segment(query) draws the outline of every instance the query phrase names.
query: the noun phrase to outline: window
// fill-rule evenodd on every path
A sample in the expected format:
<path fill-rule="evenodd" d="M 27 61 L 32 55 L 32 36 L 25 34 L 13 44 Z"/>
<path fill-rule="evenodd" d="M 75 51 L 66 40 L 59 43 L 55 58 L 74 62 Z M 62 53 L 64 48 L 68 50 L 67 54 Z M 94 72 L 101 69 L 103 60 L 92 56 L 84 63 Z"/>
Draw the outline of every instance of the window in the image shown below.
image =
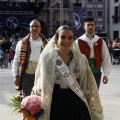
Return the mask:
<path fill-rule="evenodd" d="M 119 38 L 119 31 L 113 31 L 113 39 L 116 40 L 114 39 Z"/>
<path fill-rule="evenodd" d="M 113 23 L 118 23 L 119 18 L 118 15 L 118 6 L 114 7 L 114 15 L 112 16 L 113 20 Z"/>
<path fill-rule="evenodd" d="M 103 0 L 98 0 L 98 2 L 103 2 Z"/>
<path fill-rule="evenodd" d="M 93 16 L 93 11 L 87 11 L 87 16 Z"/>
<path fill-rule="evenodd" d="M 114 0 L 114 2 L 119 2 L 119 0 Z"/>
<path fill-rule="evenodd" d="M 119 18 L 119 23 L 120 21 L 120 2 L 119 5 L 119 9 L 118 7 L 119 11 L 118 9 L 119 16 L 118 14 Z"/>
<path fill-rule="evenodd" d="M 103 11 L 97 11 L 97 16 L 103 16 Z"/>
<path fill-rule="evenodd" d="M 114 11 L 115 15 L 119 16 L 118 15 L 118 6 L 116 6 L 115 8 L 114 6 Z"/>
<path fill-rule="evenodd" d="M 93 2 L 93 0 L 88 0 L 88 2 Z"/>

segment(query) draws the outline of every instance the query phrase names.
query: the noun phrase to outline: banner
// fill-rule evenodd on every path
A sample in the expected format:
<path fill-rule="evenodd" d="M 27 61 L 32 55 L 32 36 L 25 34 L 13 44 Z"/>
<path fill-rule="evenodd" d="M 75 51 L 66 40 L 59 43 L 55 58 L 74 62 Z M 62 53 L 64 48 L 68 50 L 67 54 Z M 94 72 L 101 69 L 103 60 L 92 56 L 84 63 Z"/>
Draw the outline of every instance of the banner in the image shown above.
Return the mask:
<path fill-rule="evenodd" d="M 83 27 L 85 18 L 86 18 L 86 8 L 80 7 L 74 7 L 73 12 L 73 25 L 75 33 L 75 36 L 76 38 L 84 34 L 85 32 Z"/>
<path fill-rule="evenodd" d="M 37 18 L 37 14 L 33 14 L 35 13 L 32 11 L 0 11 L 0 32 L 2 32 L 6 31 L 8 34 L 9 38 L 10 37 L 9 35 L 14 34 L 12 33 L 18 32 L 22 30 L 24 34 L 25 33 L 28 33 L 29 31 L 29 25 L 30 21 L 36 18 Z"/>

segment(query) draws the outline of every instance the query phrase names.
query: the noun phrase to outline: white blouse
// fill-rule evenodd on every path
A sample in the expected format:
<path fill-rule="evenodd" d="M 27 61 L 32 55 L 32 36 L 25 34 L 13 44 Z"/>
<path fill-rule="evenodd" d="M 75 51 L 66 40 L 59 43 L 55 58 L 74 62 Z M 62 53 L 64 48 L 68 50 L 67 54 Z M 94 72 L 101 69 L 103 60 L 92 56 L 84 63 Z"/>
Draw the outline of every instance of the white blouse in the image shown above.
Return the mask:
<path fill-rule="evenodd" d="M 38 62 L 40 54 L 43 48 L 43 45 L 42 38 L 38 38 L 37 40 L 32 40 L 34 39 L 30 36 L 29 42 L 30 40 L 31 51 L 29 59 L 29 61 Z M 13 62 L 12 69 L 13 76 L 17 76 L 18 74 L 19 60 L 20 53 L 21 43 L 23 41 L 19 41 L 16 47 L 15 54 Z"/>
<path fill-rule="evenodd" d="M 79 79 L 79 68 L 74 56 L 73 56 L 70 62 L 69 63 L 68 67 L 70 70 L 74 75 L 77 81 L 79 81 L 78 77 Z M 55 84 L 59 84 L 60 86 L 60 88 L 64 89 L 68 89 L 68 86 L 63 78 L 63 77 L 59 71 L 58 71 L 56 67 L 55 73 L 56 75 L 55 74 L 56 77 Z"/>

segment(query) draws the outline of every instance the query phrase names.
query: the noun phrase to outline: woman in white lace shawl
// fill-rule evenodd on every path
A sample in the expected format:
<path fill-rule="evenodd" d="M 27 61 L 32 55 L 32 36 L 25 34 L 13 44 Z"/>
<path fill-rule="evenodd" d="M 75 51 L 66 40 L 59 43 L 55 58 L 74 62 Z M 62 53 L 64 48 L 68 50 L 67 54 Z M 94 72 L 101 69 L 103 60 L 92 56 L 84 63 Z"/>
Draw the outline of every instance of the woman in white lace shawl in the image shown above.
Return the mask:
<path fill-rule="evenodd" d="M 75 43 L 73 38 L 74 34 L 71 28 L 72 27 L 66 26 L 68 25 L 64 25 L 60 27 L 59 27 L 55 34 L 44 49 L 40 56 L 35 76 L 35 82 L 33 90 L 34 90 L 37 95 L 41 95 L 42 99 L 42 107 L 47 110 L 46 111 L 46 112 L 40 120 L 102 120 L 104 119 L 103 114 L 103 112 L 97 87 L 92 73 L 88 64 L 88 62 L 86 58 L 83 54 L 80 53 L 79 48 L 76 43 Z M 65 78 L 57 68 L 56 64 L 58 63 L 61 64 L 61 61 L 56 61 L 58 56 L 62 59 L 62 61 L 69 70 L 74 77 L 73 78 L 79 85 L 80 86 L 80 90 L 83 92 L 83 96 L 79 96 L 76 91 L 73 90 L 71 86 L 68 86 L 68 85 L 64 78 Z"/>

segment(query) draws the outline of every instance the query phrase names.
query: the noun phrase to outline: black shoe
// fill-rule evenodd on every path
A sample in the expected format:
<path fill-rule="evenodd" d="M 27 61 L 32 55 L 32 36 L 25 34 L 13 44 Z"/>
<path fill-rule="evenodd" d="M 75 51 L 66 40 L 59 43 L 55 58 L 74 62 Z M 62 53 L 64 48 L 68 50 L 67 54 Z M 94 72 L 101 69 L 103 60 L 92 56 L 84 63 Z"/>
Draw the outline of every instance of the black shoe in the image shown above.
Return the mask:
<path fill-rule="evenodd" d="M 115 62 L 111 63 L 114 65 L 115 65 Z"/>
<path fill-rule="evenodd" d="M 120 63 L 118 62 L 117 63 L 118 66 Z"/>

